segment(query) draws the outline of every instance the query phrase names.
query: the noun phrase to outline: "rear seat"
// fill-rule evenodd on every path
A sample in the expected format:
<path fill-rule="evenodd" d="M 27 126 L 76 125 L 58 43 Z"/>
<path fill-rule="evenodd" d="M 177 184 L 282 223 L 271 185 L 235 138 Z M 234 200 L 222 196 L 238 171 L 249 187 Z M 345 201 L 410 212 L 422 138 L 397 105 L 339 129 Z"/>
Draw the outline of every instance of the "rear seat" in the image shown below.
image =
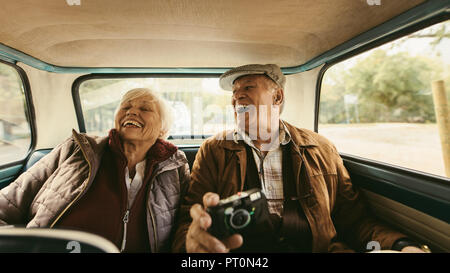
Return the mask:
<path fill-rule="evenodd" d="M 192 170 L 192 166 L 199 148 L 200 147 L 194 147 L 190 146 L 192 147 L 179 147 L 179 149 L 183 151 L 185 154 L 188 161 L 190 170 Z"/>
<path fill-rule="evenodd" d="M 42 149 L 34 151 L 28 159 L 22 171 L 23 172 L 27 170 L 44 156 L 49 153 L 53 149 Z M 184 151 L 188 161 L 190 169 L 192 169 L 192 165 L 195 159 L 196 154 L 198 150 L 198 147 L 194 147 L 190 146 L 188 147 L 179 147 L 180 150 Z"/>

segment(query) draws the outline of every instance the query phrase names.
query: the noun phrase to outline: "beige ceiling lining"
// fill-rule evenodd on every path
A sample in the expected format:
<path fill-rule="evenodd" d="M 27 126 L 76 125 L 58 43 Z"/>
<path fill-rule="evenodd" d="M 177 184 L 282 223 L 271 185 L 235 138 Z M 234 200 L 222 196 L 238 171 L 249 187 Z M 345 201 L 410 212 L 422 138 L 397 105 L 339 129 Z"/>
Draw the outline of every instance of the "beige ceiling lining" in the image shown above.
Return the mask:
<path fill-rule="evenodd" d="M 112 43 L 117 52 L 140 50 L 139 45 L 148 50 L 158 49 L 163 54 L 173 55 L 167 49 L 176 44 L 182 46 L 185 52 L 195 52 L 196 55 L 209 50 L 206 46 L 213 47 L 220 54 L 225 51 L 236 50 L 240 44 L 241 51 L 258 57 L 252 59 L 270 62 L 279 62 L 275 54 L 282 55 L 289 59 L 282 61 L 288 66 L 296 66 L 303 58 L 302 49 L 306 49 L 306 45 L 299 44 L 297 41 L 309 40 L 308 45 L 313 47 L 316 54 L 322 52 L 327 43 L 320 41 L 318 37 L 310 33 L 297 32 L 291 36 L 289 43 L 285 41 L 287 45 L 271 43 L 281 41 L 278 37 L 280 33 L 270 33 L 266 39 L 258 39 L 250 34 L 246 39 L 235 37 L 228 35 L 228 40 L 224 37 L 220 40 L 213 35 L 205 35 L 197 40 L 192 34 L 182 36 L 182 32 L 189 32 L 188 27 L 184 26 L 171 35 L 165 35 L 168 31 L 164 30 L 159 32 L 151 31 L 152 35 L 146 35 L 155 38 L 140 39 L 138 34 L 143 32 L 142 28 L 130 30 L 125 39 L 117 39 L 117 34 L 125 31 L 106 31 L 99 35 L 92 35 L 94 26 L 82 25 L 62 25 L 36 28 L 20 36 L 18 41 L 25 43 L 24 37 L 28 37 L 28 41 L 33 41 L 23 48 L 27 52 L 40 51 L 48 62 L 56 65 L 67 66 L 85 66 L 86 62 L 92 62 L 92 56 L 106 58 L 105 54 L 98 53 L 98 51 L 106 52 L 113 54 L 110 49 Z M 153 58 L 153 63 L 134 63 L 126 61 L 128 66 L 152 66 L 157 67 L 166 66 L 166 59 L 157 58 L 158 62 Z M 52 42 L 51 37 L 56 32 L 61 34 L 59 38 L 65 42 L 59 43 Z M 65 57 L 69 52 L 80 57 L 70 63 Z M 194 66 L 214 66 L 214 63 L 195 63 Z M 104 66 L 117 66 L 115 62 L 105 62 Z M 173 66 L 181 65 L 182 61 L 177 59 Z M 258 55 L 262 48 L 266 48 L 268 52 L 262 52 Z M 117 55 L 110 61 L 118 61 Z M 145 54 L 141 54 L 140 59 L 145 58 Z M 90 39 L 81 39 L 81 37 L 90 37 Z M 188 42 L 180 45 L 176 42 Z M 228 56 L 228 58 L 236 58 L 237 56 Z M 247 48 L 254 47 L 252 52 Z M 185 48 L 188 44 L 193 48 Z M 57 53 L 66 54 L 62 57 Z M 80 37 L 77 39 L 69 39 L 73 37 Z M 178 39 L 169 39 L 172 37 L 178 37 Z M 166 46 L 159 44 L 167 42 Z M 97 36 L 106 37 L 101 39 Z M 200 48 L 196 51 L 194 47 Z M 34 36 L 32 40 L 29 36 Z M 89 43 L 95 44 L 93 47 Z"/>
<path fill-rule="evenodd" d="M 226 32 L 220 29 L 209 27 L 196 27 L 177 25 L 153 25 L 133 27 L 114 27 L 107 25 L 91 25 L 81 24 L 73 25 L 61 24 L 55 25 L 41 26 L 28 30 L 17 35 L 16 42 L 20 43 L 29 40 L 34 40 L 37 46 L 44 47 L 42 43 L 52 44 L 51 38 L 57 33 L 59 40 L 69 41 L 74 41 L 74 37 L 78 40 L 96 39 L 100 38 L 105 39 L 138 39 L 143 38 L 167 40 L 180 40 L 230 42 L 240 41 L 251 42 L 277 42 L 281 45 L 290 46 L 294 46 L 293 41 L 305 35 L 314 35 L 311 33 L 287 29 L 283 30 L 277 29 L 260 29 L 254 28 L 247 33 L 243 34 L 238 33 L 243 29 L 229 30 Z M 257 34 L 264 31 L 266 35 Z M 292 35 L 289 37 L 285 36 Z"/>
<path fill-rule="evenodd" d="M 299 62 L 303 56 L 301 52 L 288 47 L 266 44 L 206 41 L 202 42 L 197 41 L 157 40 L 121 40 L 108 39 L 104 40 L 86 40 L 70 42 L 55 45 L 42 52 L 50 59 L 52 64 L 58 65 L 71 64 L 68 66 L 83 66 L 88 61 L 92 62 L 96 60 L 102 60 L 102 66 L 109 67 L 116 67 L 118 62 L 125 67 L 164 67 L 167 63 L 167 56 L 177 61 L 172 66 L 197 67 L 213 67 L 217 61 L 230 65 L 229 59 L 239 58 L 251 60 L 255 62 L 262 60 L 266 62 L 275 62 L 280 61 L 280 56 L 284 56 L 283 62 L 292 66 Z M 134 52 L 135 59 L 129 60 L 127 55 L 116 54 L 124 50 Z M 200 58 L 197 62 L 194 56 L 201 56 L 206 54 L 214 58 L 210 61 Z M 192 56 L 193 60 L 185 63 L 186 55 Z M 72 55 L 78 55 L 80 60 L 72 60 Z M 149 53 L 147 50 L 159 53 L 154 55 Z M 58 56 L 58 58 L 52 59 L 53 55 Z M 110 56 L 115 56 L 112 58 L 107 58 Z M 146 50 L 141 51 L 142 47 Z M 68 56 L 67 60 L 64 56 Z"/>
<path fill-rule="evenodd" d="M 64 0 L 33 1 L 29 0 L 16 0 L 8 2 L 0 12 L 0 42 L 48 63 L 63 66 L 84 66 L 88 67 L 111 66 L 118 67 L 122 66 L 195 67 L 218 67 L 231 66 L 252 61 L 265 62 L 275 62 L 285 67 L 299 65 L 402 12 L 418 4 L 424 0 L 407 0 L 383 1 L 381 6 L 369 7 L 366 0 L 281 0 L 277 1 L 267 0 L 135 0 L 131 1 L 111 0 L 81 1 L 81 6 L 68 6 Z M 142 59 L 153 61 L 145 64 Z M 137 41 L 135 45 L 130 44 Z"/>

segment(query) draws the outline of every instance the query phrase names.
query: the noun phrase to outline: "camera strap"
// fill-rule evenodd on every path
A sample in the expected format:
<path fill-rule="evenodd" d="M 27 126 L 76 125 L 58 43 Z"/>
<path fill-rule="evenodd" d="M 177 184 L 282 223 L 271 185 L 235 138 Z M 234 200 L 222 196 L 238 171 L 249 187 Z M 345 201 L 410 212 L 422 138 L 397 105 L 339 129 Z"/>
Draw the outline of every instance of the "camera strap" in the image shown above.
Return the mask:
<path fill-rule="evenodd" d="M 271 225 L 275 233 L 279 233 L 279 237 L 283 242 L 283 251 L 300 251 L 307 252 L 311 251 L 312 241 L 310 227 L 297 196 L 297 182 L 294 175 L 292 160 L 292 143 L 290 143 L 281 146 L 282 150 L 282 165 L 283 191 L 284 197 L 282 218 L 275 214 L 270 214 Z M 261 189 L 261 183 L 252 150 L 252 148 L 244 144 L 247 155 L 247 164 L 246 177 L 244 186 L 244 190 L 255 188 Z M 305 179 L 305 167 L 303 163 L 301 166 L 301 179 Z"/>
<path fill-rule="evenodd" d="M 293 251 L 310 252 L 312 245 L 312 236 L 310 227 L 300 203 L 297 192 L 297 182 L 295 178 L 292 162 L 292 141 L 282 147 L 283 189 L 284 199 L 283 206 L 282 223 L 281 225 L 280 236 Z M 305 164 L 301 164 L 300 179 L 306 179 L 305 175 L 306 173 Z"/>
<path fill-rule="evenodd" d="M 258 172 L 253 154 L 252 149 L 249 145 L 245 144 L 244 145 L 246 149 L 247 157 L 247 164 L 246 177 L 245 181 L 244 190 L 248 190 L 254 188 L 262 189 L 262 187 Z"/>
<path fill-rule="evenodd" d="M 261 211 L 254 227 L 258 230 L 252 230 L 249 234 L 245 234 L 244 242 L 242 247 L 234 252 L 277 252 L 274 248 L 279 239 L 278 235 L 281 223 L 281 219 L 278 215 L 269 213 L 267 200 L 264 200 L 264 204 L 260 207 Z M 244 190 L 247 190 L 255 188 L 261 189 L 262 187 L 257 168 L 253 153 L 252 148 L 245 144 L 247 156 L 247 161 L 246 176 L 244 184 Z"/>

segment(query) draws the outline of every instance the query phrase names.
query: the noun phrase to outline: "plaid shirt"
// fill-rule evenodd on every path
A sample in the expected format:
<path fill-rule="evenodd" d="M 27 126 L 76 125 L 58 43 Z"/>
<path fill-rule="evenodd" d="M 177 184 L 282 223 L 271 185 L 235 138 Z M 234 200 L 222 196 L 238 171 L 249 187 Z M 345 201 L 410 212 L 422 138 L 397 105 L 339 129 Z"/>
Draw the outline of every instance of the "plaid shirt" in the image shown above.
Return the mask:
<path fill-rule="evenodd" d="M 245 132 L 239 130 L 235 130 L 234 137 L 234 141 L 243 140 L 245 144 L 249 145 L 252 149 L 253 154 L 264 194 L 265 194 L 268 201 L 268 206 L 269 212 L 281 216 L 283 209 L 283 203 L 284 199 L 283 190 L 282 163 L 282 150 L 280 145 L 286 145 L 292 140 L 289 132 L 283 121 L 280 121 L 279 137 L 279 141 L 269 149 L 268 153 L 265 155 L 257 148 L 256 148 L 251 139 Z"/>

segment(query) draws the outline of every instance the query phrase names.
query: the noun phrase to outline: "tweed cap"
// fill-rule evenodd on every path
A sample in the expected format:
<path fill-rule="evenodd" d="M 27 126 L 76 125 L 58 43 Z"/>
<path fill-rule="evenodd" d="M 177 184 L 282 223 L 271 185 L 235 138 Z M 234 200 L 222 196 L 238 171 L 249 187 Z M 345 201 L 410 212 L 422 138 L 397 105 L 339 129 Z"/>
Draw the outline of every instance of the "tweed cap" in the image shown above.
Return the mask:
<path fill-rule="evenodd" d="M 225 90 L 232 91 L 232 87 L 235 80 L 241 76 L 258 74 L 262 74 L 267 76 L 275 82 L 279 86 L 283 89 L 285 85 L 286 79 L 279 66 L 275 64 L 249 64 L 234 68 L 223 73 L 220 77 L 219 83 L 221 88 Z"/>

